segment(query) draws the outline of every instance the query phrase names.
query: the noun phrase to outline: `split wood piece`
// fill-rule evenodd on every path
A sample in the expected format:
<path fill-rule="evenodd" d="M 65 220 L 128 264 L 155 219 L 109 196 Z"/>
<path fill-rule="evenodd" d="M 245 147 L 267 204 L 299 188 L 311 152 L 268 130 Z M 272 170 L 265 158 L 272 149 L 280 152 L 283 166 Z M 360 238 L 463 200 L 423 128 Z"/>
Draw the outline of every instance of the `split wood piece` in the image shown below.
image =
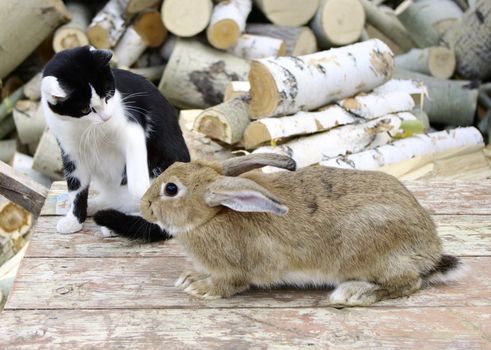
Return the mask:
<path fill-rule="evenodd" d="M 224 98 L 224 102 L 240 96 L 249 95 L 250 93 L 250 83 L 247 81 L 232 81 L 227 84 L 225 91 Z"/>
<path fill-rule="evenodd" d="M 233 81 L 246 80 L 249 69 L 249 63 L 245 60 L 207 46 L 196 40 L 190 40 L 178 39 L 160 82 L 159 89 L 171 102 L 181 108 L 206 108 L 223 102 L 223 96 L 227 83 Z"/>
<path fill-rule="evenodd" d="M 36 74 L 24 85 L 23 92 L 23 94 L 29 99 L 33 101 L 37 101 L 40 100 L 41 95 L 41 91 L 40 87 L 41 85 L 42 73 L 40 72 Z"/>
<path fill-rule="evenodd" d="M 185 141 L 190 153 L 191 159 L 193 160 L 197 159 L 209 161 L 221 161 L 232 157 L 233 155 L 230 149 L 226 148 L 202 134 L 198 132 L 192 131 L 193 126 L 197 117 L 204 111 L 200 109 L 195 110 L 181 110 L 179 117 L 179 122 Z"/>
<path fill-rule="evenodd" d="M 295 113 L 301 110 L 310 110 L 315 109 L 337 100 L 354 95 L 363 91 L 369 91 L 390 79 L 393 68 L 393 60 L 392 53 L 386 44 L 376 39 L 374 39 L 352 45 L 299 57 L 294 56 L 262 59 L 252 61 L 249 79 L 251 86 L 251 115 L 255 118 L 284 115 Z"/>
<path fill-rule="evenodd" d="M 235 144 L 241 140 L 246 129 L 250 122 L 248 114 L 250 97 L 246 95 L 238 97 L 205 110 L 198 116 L 194 123 L 193 130 L 201 133 L 213 139 L 224 142 L 230 145 Z"/>
<path fill-rule="evenodd" d="M 368 22 L 398 45 L 403 51 L 407 51 L 417 46 L 410 37 L 405 28 L 394 14 L 378 7 L 369 0 L 359 0 L 364 7 L 366 18 Z"/>
<path fill-rule="evenodd" d="M 400 69 L 396 69 L 394 73 L 394 78 L 403 79 L 409 79 L 423 82 L 428 89 L 429 98 L 424 100 L 423 109 L 428 115 L 430 122 L 456 126 L 471 126 L 474 120 L 474 115 L 477 107 L 478 89 L 474 88 L 470 81 L 443 80 L 425 75 Z"/>
<path fill-rule="evenodd" d="M 343 125 L 361 123 L 387 114 L 411 110 L 414 106 L 414 102 L 409 94 L 401 92 L 395 92 L 382 95 L 371 95 L 359 96 L 342 101 L 337 105 L 331 105 L 317 112 L 299 112 L 293 115 L 279 118 L 264 118 L 251 123 L 244 133 L 244 145 L 246 149 L 252 149 L 267 142 L 275 143 L 281 140 L 300 135 L 311 134 L 331 129 Z"/>
<path fill-rule="evenodd" d="M 0 161 L 0 194 L 15 203 L 21 206 L 31 213 L 36 216 L 40 213 L 41 209 L 44 204 L 45 199 L 48 193 L 48 189 L 33 180 L 27 176 L 14 170 L 12 167 Z"/>
<path fill-rule="evenodd" d="M 459 74 L 468 79 L 476 79 L 485 80 L 491 76 L 491 1 L 487 0 L 477 0 L 474 8 L 472 6 L 464 15 L 462 19 L 458 22 L 444 35 L 443 40 L 449 44 L 454 49 L 457 60 L 457 70 Z"/>
<path fill-rule="evenodd" d="M 4 120 L 0 121 L 0 140 L 1 140 L 10 134 L 15 130 L 15 124 L 11 115 L 8 115 Z"/>
<path fill-rule="evenodd" d="M 13 139 L 9 140 L 4 140 L 0 141 L 0 161 L 10 164 L 17 149 L 17 140 Z"/>
<path fill-rule="evenodd" d="M 246 34 L 242 34 L 238 39 L 234 46 L 227 50 L 234 55 L 248 60 L 272 57 L 285 56 L 286 52 L 286 46 L 283 40 L 264 36 Z"/>
<path fill-rule="evenodd" d="M 264 15 L 273 23 L 277 25 L 290 26 L 294 27 L 304 25 L 310 21 L 315 14 L 317 9 L 319 6 L 319 0 L 305 0 L 301 1 L 289 0 L 254 0 L 255 3 Z"/>
<path fill-rule="evenodd" d="M 61 152 L 55 137 L 49 129 L 45 129 L 35 154 L 34 156 L 32 168 L 47 176 L 53 180 L 63 180 L 64 169 L 61 156 Z"/>
<path fill-rule="evenodd" d="M 316 164 L 324 160 L 346 154 L 361 152 L 362 150 L 369 149 L 385 144 L 391 141 L 391 137 L 387 132 L 398 133 L 400 125 L 403 120 L 414 119 L 416 118 L 409 113 L 403 112 L 402 113 L 389 115 L 369 121 L 365 123 L 342 126 L 322 133 L 296 139 L 279 146 L 273 147 L 265 146 L 257 149 L 252 153 L 276 153 L 290 156 L 296 161 L 298 169 L 311 165 Z M 263 172 L 273 172 L 279 170 L 272 167 L 264 167 Z"/>
<path fill-rule="evenodd" d="M 126 6 L 125 12 L 129 15 L 133 15 L 139 13 L 144 10 L 150 8 L 152 8 L 158 5 L 163 1 L 161 0 L 129 0 Z"/>
<path fill-rule="evenodd" d="M 305 26 L 299 27 L 295 27 L 281 26 L 272 24 L 254 23 L 250 23 L 246 25 L 246 33 L 265 36 L 280 39 L 284 41 L 286 46 L 286 55 L 298 56 L 310 54 L 317 51 L 317 43 L 315 35 L 310 28 Z"/>
<path fill-rule="evenodd" d="M 214 6 L 210 21 L 207 30 L 207 37 L 210 44 L 214 47 L 220 49 L 227 49 L 236 44 L 241 33 L 245 30 L 246 20 L 252 8 L 252 0 L 229 0 L 225 1 L 222 1 Z"/>
<path fill-rule="evenodd" d="M 365 22 L 365 12 L 359 0 L 321 0 L 320 5 L 312 22 L 311 26 L 317 37 L 318 41 L 319 47 L 324 48 L 329 48 L 333 46 L 341 46 L 351 44 L 357 41 L 361 36 Z"/>
<path fill-rule="evenodd" d="M 211 16 L 213 8 L 213 4 L 211 0 L 165 0 L 162 5 L 161 13 L 163 22 L 168 31 L 180 37 L 191 37 L 203 31 L 208 26 Z"/>
<path fill-rule="evenodd" d="M 133 68 L 128 70 L 131 71 L 131 72 L 142 76 L 148 80 L 151 81 L 155 82 L 159 81 L 162 76 L 165 66 L 166 65 L 158 65 L 160 66 L 155 66 L 143 68 Z"/>
<path fill-rule="evenodd" d="M 429 75 L 442 79 L 448 79 L 454 74 L 456 63 L 455 55 L 452 49 L 444 47 L 431 47 L 423 49 L 414 49 L 404 54 L 395 57 L 395 63 L 396 67 Z"/>
<path fill-rule="evenodd" d="M 129 0 L 109 0 L 99 13 L 96 14 L 87 30 L 87 35 L 91 44 L 99 49 L 108 49 L 114 47 L 124 32 L 126 24 L 124 13 Z"/>
<path fill-rule="evenodd" d="M 90 22 L 90 9 L 82 3 L 76 2 L 69 2 L 66 6 L 72 17 L 70 21 L 56 30 L 53 37 L 53 48 L 56 53 L 66 49 L 69 49 L 90 44 L 87 36 L 86 31 Z"/>
<path fill-rule="evenodd" d="M 21 237 L 28 232 L 32 224 L 32 214 L 20 206 L 12 202 L 8 201 L 6 203 L 0 204 L 0 234 L 10 237 L 13 242 L 15 250 L 21 250 L 21 243 L 26 243 Z M 18 242 L 23 241 L 25 242 Z"/>
<path fill-rule="evenodd" d="M 13 0 L 1 0 L 0 22 L 3 28 L 0 34 L 1 51 L 0 49 L 0 79 L 4 78 L 26 59 L 39 44 L 52 33 L 53 30 L 63 23 L 70 19 L 70 14 L 61 0 L 27 0 L 23 1 Z"/>
<path fill-rule="evenodd" d="M 25 144 L 37 142 L 40 140 L 46 125 L 42 107 L 38 102 L 27 100 L 21 100 L 17 102 L 13 111 L 13 117 L 16 127 L 19 139 L 21 143 Z"/>
<path fill-rule="evenodd" d="M 365 41 L 371 39 L 378 39 L 386 43 L 394 54 L 398 55 L 403 53 L 408 50 L 404 50 L 397 44 L 395 42 L 372 25 L 368 23 L 367 23 L 365 27 L 365 31 L 362 34 L 361 41 Z"/>
<path fill-rule="evenodd" d="M 438 45 L 441 37 L 457 20 L 463 16 L 463 12 L 456 3 L 450 0 L 420 0 L 416 2 L 410 0 L 403 4 L 404 8 L 399 14 L 398 18 L 406 28 L 410 36 L 417 45 L 422 48 Z"/>
<path fill-rule="evenodd" d="M 458 148 L 477 145 L 484 148 L 482 136 L 476 128 L 472 127 L 467 127 L 425 134 L 415 135 L 411 137 L 395 141 L 393 143 L 370 150 L 344 156 L 339 156 L 320 163 L 319 165 L 362 170 L 373 170 L 385 166 L 397 163 L 420 156 L 434 154 Z"/>

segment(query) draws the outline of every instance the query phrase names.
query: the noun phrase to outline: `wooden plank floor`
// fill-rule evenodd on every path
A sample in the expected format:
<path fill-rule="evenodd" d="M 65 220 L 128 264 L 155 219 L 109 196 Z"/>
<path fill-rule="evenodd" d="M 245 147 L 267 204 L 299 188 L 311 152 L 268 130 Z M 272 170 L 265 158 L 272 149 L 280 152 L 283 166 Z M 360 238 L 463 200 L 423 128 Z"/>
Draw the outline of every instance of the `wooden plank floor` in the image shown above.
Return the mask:
<path fill-rule="evenodd" d="M 327 306 L 328 290 L 297 290 L 293 289 L 253 290 L 230 299 L 205 301 L 193 298 L 173 287 L 173 283 L 189 262 L 175 241 L 144 245 L 116 238 L 101 238 L 92 222 L 87 223 L 83 232 L 71 235 L 60 235 L 55 232 L 55 224 L 66 207 L 63 185 L 55 184 L 51 190 L 5 309 L 0 316 L 0 349 L 63 348 L 125 348 L 138 349 L 161 348 L 169 349 L 222 348 L 228 349 L 257 348 L 301 348 L 309 346 L 316 348 L 409 348 L 432 349 L 438 348 L 491 349 L 491 181 L 470 183 L 415 182 L 407 184 L 420 201 L 432 213 L 447 252 L 460 256 L 470 266 L 470 273 L 457 283 L 425 289 L 410 297 L 381 302 L 371 307 L 337 309 Z"/>

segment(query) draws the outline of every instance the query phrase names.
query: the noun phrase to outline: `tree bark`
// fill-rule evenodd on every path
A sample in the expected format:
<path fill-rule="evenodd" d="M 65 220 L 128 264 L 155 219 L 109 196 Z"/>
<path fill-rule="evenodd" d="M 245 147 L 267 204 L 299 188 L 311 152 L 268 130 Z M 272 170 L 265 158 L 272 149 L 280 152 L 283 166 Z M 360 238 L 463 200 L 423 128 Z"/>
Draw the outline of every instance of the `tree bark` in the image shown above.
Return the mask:
<path fill-rule="evenodd" d="M 53 48 L 55 52 L 59 52 L 63 50 L 82 46 L 90 44 L 86 33 L 90 20 L 90 11 L 83 3 L 71 2 L 66 5 L 72 17 L 68 23 L 60 27 L 55 31 L 53 39 Z"/>
<path fill-rule="evenodd" d="M 319 0 L 305 0 L 301 1 L 283 0 L 254 0 L 255 3 L 265 16 L 274 24 L 294 27 L 304 25 L 310 21 L 314 15 L 319 5 Z"/>
<path fill-rule="evenodd" d="M 133 65 L 138 59 L 146 49 L 148 47 L 145 41 L 139 33 L 135 30 L 133 26 L 128 27 L 123 35 L 114 49 L 114 54 L 118 67 L 127 68 Z"/>
<path fill-rule="evenodd" d="M 234 46 L 227 50 L 234 55 L 248 60 L 272 57 L 284 56 L 286 53 L 286 46 L 283 40 L 269 37 L 247 34 L 242 34 L 238 39 Z"/>
<path fill-rule="evenodd" d="M 489 0 L 477 0 L 474 8 L 472 6 L 464 15 L 462 19 L 453 26 L 444 36 L 443 40 L 449 44 L 454 49 L 457 59 L 457 70 L 459 74 L 468 79 L 478 79 L 485 80 L 491 77 L 491 4 Z"/>
<path fill-rule="evenodd" d="M 188 40 L 178 39 L 160 82 L 159 89 L 171 102 L 182 108 L 206 108 L 223 102 L 224 91 L 228 82 L 233 81 L 246 80 L 249 69 L 249 65 L 247 61 L 229 54 L 211 48 L 195 40 Z"/>
<path fill-rule="evenodd" d="M 465 126 L 472 125 L 477 105 L 478 89 L 473 88 L 470 81 L 445 80 L 431 77 L 425 75 L 398 69 L 394 71 L 394 78 L 403 79 L 409 79 L 422 82 L 426 85 L 429 94 L 429 98 L 424 100 L 423 109 L 427 114 L 431 122 L 454 126 Z"/>
<path fill-rule="evenodd" d="M 211 0 L 165 0 L 162 5 L 161 13 L 163 22 L 168 31 L 180 37 L 190 37 L 196 35 L 204 30 L 208 26 L 213 8 L 213 4 Z"/>
<path fill-rule="evenodd" d="M 456 63 L 454 51 L 445 47 L 430 47 L 423 49 L 413 49 L 405 54 L 401 55 L 395 57 L 395 63 L 396 67 L 429 75 L 442 79 L 448 79 L 454 74 Z"/>
<path fill-rule="evenodd" d="M 369 91 L 387 81 L 392 76 L 393 62 L 392 51 L 381 41 L 375 39 L 341 48 L 324 51 L 309 55 L 297 57 L 284 57 L 253 60 L 249 77 L 251 85 L 251 115 L 255 118 L 292 114 L 301 110 L 312 110 L 337 100 L 354 95 L 363 91 Z"/>
<path fill-rule="evenodd" d="M 283 40 L 286 46 L 286 55 L 298 56 L 310 54 L 317 51 L 317 44 L 315 35 L 310 28 L 305 26 L 301 27 L 290 27 L 271 24 L 253 23 L 249 23 L 246 27 L 246 33 L 266 36 Z"/>
<path fill-rule="evenodd" d="M 329 48 L 333 46 L 341 46 L 351 44 L 358 40 L 361 36 L 365 22 L 365 12 L 359 0 L 321 0 L 319 7 L 313 20 L 310 25 L 317 36 L 319 47 L 324 48 Z"/>
<path fill-rule="evenodd" d="M 214 47 L 220 49 L 226 49 L 235 45 L 241 33 L 245 30 L 246 20 L 252 8 L 252 0 L 228 0 L 217 3 L 213 9 L 213 10 L 207 32 L 207 37 L 210 44 Z"/>
<path fill-rule="evenodd" d="M 484 146 L 482 136 L 476 128 L 472 127 L 467 127 L 425 134 L 420 134 L 407 138 L 395 141 L 390 144 L 378 147 L 378 148 L 344 156 L 339 156 L 320 163 L 323 166 L 328 166 L 352 169 L 365 170 L 374 170 L 384 166 L 394 164 L 420 156 L 432 154 L 466 146 L 479 145 Z"/>
<path fill-rule="evenodd" d="M 193 129 L 215 140 L 221 141 L 231 145 L 238 143 L 242 138 L 245 130 L 250 122 L 248 114 L 249 106 L 249 96 L 241 96 L 205 110 L 199 115 L 195 121 Z"/>

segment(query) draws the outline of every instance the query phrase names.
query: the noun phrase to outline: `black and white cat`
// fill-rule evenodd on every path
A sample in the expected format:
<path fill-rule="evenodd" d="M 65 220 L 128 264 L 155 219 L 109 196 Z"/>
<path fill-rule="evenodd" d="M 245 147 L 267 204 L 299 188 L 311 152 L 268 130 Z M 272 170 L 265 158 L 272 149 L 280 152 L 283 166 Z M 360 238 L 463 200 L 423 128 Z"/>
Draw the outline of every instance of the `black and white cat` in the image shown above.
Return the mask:
<path fill-rule="evenodd" d="M 131 72 L 110 68 L 109 63 L 112 55 L 110 51 L 93 49 L 87 46 L 59 52 L 44 68 L 41 86 L 43 108 L 47 124 L 54 134 L 61 148 L 66 179 L 72 204 L 68 213 L 56 224 L 59 233 L 72 233 L 81 230 L 86 217 L 104 209 L 113 209 L 98 215 L 100 220 L 119 234 L 156 241 L 155 235 L 166 240 L 167 234 L 154 225 L 145 222 L 142 218 L 123 214 L 138 212 L 140 199 L 149 186 L 151 180 L 176 161 L 188 162 L 190 157 L 179 126 L 176 111 L 149 81 Z M 97 197 L 88 199 L 89 184 L 97 191 Z"/>

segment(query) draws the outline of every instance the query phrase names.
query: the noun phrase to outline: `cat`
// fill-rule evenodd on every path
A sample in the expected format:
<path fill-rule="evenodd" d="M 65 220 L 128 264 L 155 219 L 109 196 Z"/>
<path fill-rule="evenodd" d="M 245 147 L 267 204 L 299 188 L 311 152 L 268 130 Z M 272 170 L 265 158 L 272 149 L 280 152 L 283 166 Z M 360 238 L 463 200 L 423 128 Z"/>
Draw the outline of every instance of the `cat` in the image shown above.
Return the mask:
<path fill-rule="evenodd" d="M 100 211 L 99 217 L 106 227 L 102 232 L 107 234 L 112 229 L 116 234 L 153 241 L 168 239 L 168 235 L 157 226 L 147 222 L 140 217 L 125 214 L 139 212 L 139 202 L 152 180 L 174 162 L 190 162 L 190 156 L 178 123 L 177 112 L 151 83 L 139 75 L 123 70 L 111 68 L 109 64 L 113 54 L 107 50 L 97 50 L 88 46 L 58 52 L 45 66 L 41 83 L 41 100 L 47 124 L 59 143 L 71 205 L 69 211 L 57 224 L 57 231 L 64 234 L 80 231 L 87 216 Z M 93 198 L 89 198 L 89 184 L 99 193 Z"/>

